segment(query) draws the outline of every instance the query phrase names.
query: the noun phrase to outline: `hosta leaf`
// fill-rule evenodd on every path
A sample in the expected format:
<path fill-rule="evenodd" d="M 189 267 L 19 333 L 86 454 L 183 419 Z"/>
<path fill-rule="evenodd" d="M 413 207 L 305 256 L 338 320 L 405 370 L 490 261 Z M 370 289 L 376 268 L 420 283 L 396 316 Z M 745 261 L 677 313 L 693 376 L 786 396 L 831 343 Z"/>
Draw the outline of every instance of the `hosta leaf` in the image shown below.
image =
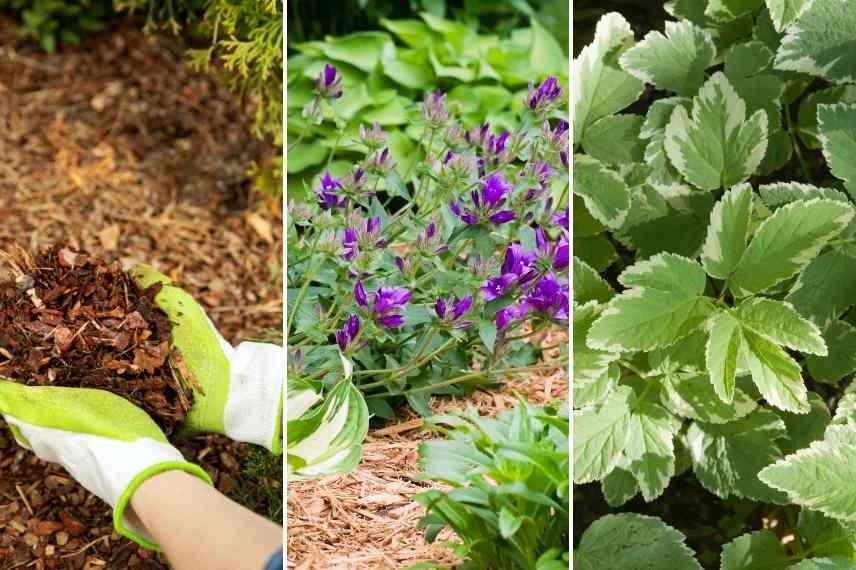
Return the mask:
<path fill-rule="evenodd" d="M 776 534 L 768 530 L 763 530 L 742 535 L 724 546 L 721 559 L 720 570 L 767 570 L 773 568 L 784 568 L 789 564 L 790 559 Z"/>
<path fill-rule="evenodd" d="M 769 410 L 759 408 L 743 418 L 726 424 L 714 424 L 693 422 L 688 429 L 686 440 L 693 460 L 694 472 L 704 487 L 721 498 L 726 498 L 732 495 L 769 502 L 784 503 L 785 496 L 768 487 L 758 479 L 758 472 L 766 466 L 783 457 L 774 440 L 787 436 L 784 422 Z"/>
<path fill-rule="evenodd" d="M 574 483 L 581 484 L 601 479 L 613 469 L 620 459 L 630 434 L 630 406 L 634 400 L 632 389 L 623 385 L 610 394 L 602 404 L 577 412 L 573 420 L 573 439 Z"/>
<path fill-rule="evenodd" d="M 664 405 L 673 412 L 687 418 L 709 423 L 720 424 L 736 420 L 749 414 L 757 408 L 757 403 L 739 389 L 735 389 L 733 395 L 733 401 L 729 404 L 722 401 L 714 390 L 712 383 L 707 375 L 670 375 L 664 378 L 661 396 Z"/>
<path fill-rule="evenodd" d="M 839 251 L 831 250 L 821 254 L 809 263 L 799 276 L 786 298 L 803 316 L 812 320 L 820 327 L 824 327 L 841 316 L 850 307 L 856 303 L 856 259 Z"/>
<path fill-rule="evenodd" d="M 731 404 L 734 394 L 739 354 L 742 343 L 742 339 L 739 321 L 729 312 L 719 312 L 710 320 L 710 333 L 706 349 L 706 360 L 710 375 L 710 379 L 716 393 L 723 402 Z"/>
<path fill-rule="evenodd" d="M 618 279 L 630 289 L 612 299 L 600 318 L 593 324 L 588 337 L 588 345 L 595 349 L 615 352 L 651 349 L 670 345 L 693 332 L 705 321 L 710 312 L 710 300 L 702 296 L 706 281 L 703 269 L 695 261 L 672 254 L 660 254 L 650 259 L 639 262 L 625 270 Z"/>
<path fill-rule="evenodd" d="M 796 20 L 801 15 L 809 0 L 765 0 L 775 28 L 778 32 L 782 32 Z"/>
<path fill-rule="evenodd" d="M 840 104 L 828 105 L 824 104 L 818 106 L 818 130 L 825 158 L 833 175 L 844 181 L 846 188 L 852 197 L 856 197 L 856 149 L 856 105 Z M 853 49 L 856 50 L 856 35 L 854 35 Z M 850 11 L 856 13 L 856 9 Z"/>
<path fill-rule="evenodd" d="M 765 468 L 758 476 L 767 484 L 786 493 L 792 502 L 804 507 L 819 511 L 832 517 L 847 521 L 856 521 L 856 487 L 853 483 L 856 479 L 856 445 L 844 443 L 831 443 L 827 441 L 816 441 L 808 448 L 799 451 Z"/>
<path fill-rule="evenodd" d="M 630 197 L 628 187 L 622 178 L 615 172 L 599 161 L 587 155 L 575 154 L 573 160 L 573 190 L 575 194 L 583 199 L 587 209 L 596 220 L 611 228 L 619 228 L 623 223 L 630 208 Z"/>
<path fill-rule="evenodd" d="M 747 183 L 728 190 L 712 210 L 707 236 L 702 249 L 701 260 L 707 274 L 720 279 L 727 279 L 736 268 L 746 248 L 749 236 L 753 194 L 751 188 Z"/>
<path fill-rule="evenodd" d="M 820 77 L 834 83 L 856 83 L 856 12 L 848 0 L 813 0 L 804 8 L 804 12 L 794 24 L 788 28 L 786 34 L 776 55 L 775 67 L 781 70 L 801 72 Z"/>
<path fill-rule="evenodd" d="M 730 282 L 731 291 L 739 298 L 758 293 L 796 274 L 815 258 L 823 247 L 841 232 L 853 218 L 854 210 L 849 205 L 827 199 L 815 199 L 807 201 L 794 202 L 779 209 L 761 224 L 745 252 Z"/>
<path fill-rule="evenodd" d="M 634 404 L 629 426 L 629 437 L 626 444 L 625 455 L 628 461 L 628 469 L 635 476 L 645 501 L 652 501 L 663 493 L 675 471 L 674 437 L 681 425 L 672 415 L 659 405 L 641 401 Z"/>
<path fill-rule="evenodd" d="M 573 259 L 573 297 L 575 302 L 583 304 L 593 300 L 604 303 L 608 301 L 614 296 L 614 292 L 610 285 L 592 268 L 587 264 L 575 257 Z"/>
<path fill-rule="evenodd" d="M 790 305 L 784 302 L 760 298 L 754 298 L 741 303 L 735 312 L 735 316 L 740 320 L 742 326 L 782 346 L 805 353 L 823 356 L 827 354 L 827 347 L 818 327 L 813 323 L 805 319 Z"/>
<path fill-rule="evenodd" d="M 671 570 L 702 570 L 692 552 L 684 543 L 685 536 L 680 532 L 667 525 L 657 518 L 631 513 L 604 515 L 590 525 L 583 534 L 578 547 L 575 551 L 573 567 L 577 570 L 602 570 L 609 568 L 628 570 L 649 570 L 653 568 L 667 568 Z"/>
<path fill-rule="evenodd" d="M 680 95 L 689 96 L 695 94 L 704 81 L 705 71 L 714 61 L 716 54 L 716 48 L 707 32 L 689 21 L 674 22 L 665 21 L 665 35 L 657 31 L 651 31 L 638 43 L 623 54 L 620 59 L 620 65 L 624 70 L 641 80 L 663 90 L 673 91 Z"/>
<path fill-rule="evenodd" d="M 581 142 L 588 126 L 600 118 L 620 111 L 635 101 L 643 90 L 643 83 L 618 67 L 617 60 L 621 53 L 634 43 L 634 34 L 629 24 L 619 13 L 608 13 L 598 21 L 593 42 L 583 48 L 573 65 L 573 73 L 571 81 L 571 101 L 573 121 L 573 139 L 575 146 Z"/>
<path fill-rule="evenodd" d="M 638 137 L 644 119 L 640 115 L 628 114 L 619 114 L 604 117 L 595 122 L 587 128 L 581 145 L 587 154 L 609 165 L 618 165 L 642 161 L 646 142 Z"/>
<path fill-rule="evenodd" d="M 724 74 L 718 71 L 707 81 L 693 100 L 692 118 L 681 105 L 675 107 L 665 131 L 665 150 L 674 167 L 693 185 L 704 190 L 711 190 L 733 186 L 745 180 L 755 172 L 764 157 L 767 146 L 768 119 L 765 112 L 758 111 L 746 120 L 746 106 Z"/>
<path fill-rule="evenodd" d="M 824 357 L 814 356 L 807 357 L 805 361 L 809 372 L 814 380 L 830 383 L 836 383 L 846 376 L 856 371 L 856 328 L 843 321 L 833 321 L 824 333 L 828 348 L 828 355 Z"/>

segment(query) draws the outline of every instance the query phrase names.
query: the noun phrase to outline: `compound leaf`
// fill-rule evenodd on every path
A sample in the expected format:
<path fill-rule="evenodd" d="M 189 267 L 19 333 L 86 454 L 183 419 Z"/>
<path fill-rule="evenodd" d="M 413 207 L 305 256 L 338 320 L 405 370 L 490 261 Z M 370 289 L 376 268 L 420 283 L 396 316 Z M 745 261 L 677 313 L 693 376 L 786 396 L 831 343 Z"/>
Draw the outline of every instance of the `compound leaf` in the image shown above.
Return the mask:
<path fill-rule="evenodd" d="M 823 104 L 818 106 L 818 130 L 825 158 L 833 175 L 844 181 L 845 186 L 852 197 L 856 197 L 856 150 L 856 105 L 839 103 L 833 105 Z M 856 50 L 856 36 L 853 43 Z"/>
<path fill-rule="evenodd" d="M 749 235 L 749 224 L 751 219 L 753 194 L 749 184 L 742 184 L 726 192 L 712 211 L 706 239 L 702 248 L 701 261 L 708 275 L 721 279 L 727 279 L 736 268 L 747 246 Z"/>

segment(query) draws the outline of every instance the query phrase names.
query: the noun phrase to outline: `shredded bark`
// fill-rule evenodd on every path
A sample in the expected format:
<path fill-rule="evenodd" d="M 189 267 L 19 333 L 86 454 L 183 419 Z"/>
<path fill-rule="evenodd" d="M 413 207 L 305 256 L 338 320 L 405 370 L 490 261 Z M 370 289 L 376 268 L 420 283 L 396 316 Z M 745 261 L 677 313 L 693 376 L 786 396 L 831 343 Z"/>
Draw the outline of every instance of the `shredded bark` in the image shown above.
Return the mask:
<path fill-rule="evenodd" d="M 0 282 L 0 376 L 28 385 L 93 388 L 103 389 L 121 396 L 144 410 L 170 435 L 181 425 L 192 402 L 192 392 L 173 374 L 170 362 L 171 326 L 166 314 L 155 305 L 154 298 L 163 286 L 159 283 L 142 290 L 124 270 L 120 262 L 107 263 L 104 259 L 66 246 L 56 245 L 33 256 L 19 248 L 2 256 L 15 278 Z"/>

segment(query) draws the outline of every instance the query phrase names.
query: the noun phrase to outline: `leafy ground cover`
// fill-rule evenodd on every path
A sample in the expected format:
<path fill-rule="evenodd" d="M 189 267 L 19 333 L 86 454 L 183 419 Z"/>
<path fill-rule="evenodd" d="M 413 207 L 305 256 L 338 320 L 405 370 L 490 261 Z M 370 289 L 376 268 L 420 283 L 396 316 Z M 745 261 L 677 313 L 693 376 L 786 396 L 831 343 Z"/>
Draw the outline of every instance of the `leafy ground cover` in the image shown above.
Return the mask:
<path fill-rule="evenodd" d="M 19 39 L 15 25 L 0 18 L 0 41 L 4 56 L 0 65 L 0 219 L 0 249 L 11 250 L 15 242 L 31 250 L 66 241 L 77 249 L 102 252 L 107 261 L 146 261 L 164 270 L 200 303 L 229 342 L 262 337 L 270 330 L 282 330 L 282 216 L 278 201 L 258 203 L 246 165 L 277 152 L 252 134 L 254 111 L 207 75 L 193 72 L 185 63 L 186 45 L 171 35 L 146 35 L 127 23 L 110 32 L 87 38 L 81 48 L 64 48 L 60 54 L 47 55 Z M 59 467 L 38 461 L 3 431 L 0 446 L 0 567 L 90 569 L 109 567 L 167 569 L 165 560 L 114 534 L 109 507 L 73 482 Z M 185 457 L 204 466 L 219 489 L 272 520 L 282 521 L 282 459 L 218 436 L 198 436 L 178 445 Z"/>
<path fill-rule="evenodd" d="M 853 568 L 856 549 L 854 494 L 853 335 L 853 173 L 848 161 L 856 142 L 853 43 L 854 6 L 837 0 L 710 2 L 666 2 L 664 29 L 634 28 L 620 12 L 602 15 L 574 62 L 574 358 L 574 476 L 577 519 L 585 523 L 575 534 L 576 567 L 668 568 Z"/>

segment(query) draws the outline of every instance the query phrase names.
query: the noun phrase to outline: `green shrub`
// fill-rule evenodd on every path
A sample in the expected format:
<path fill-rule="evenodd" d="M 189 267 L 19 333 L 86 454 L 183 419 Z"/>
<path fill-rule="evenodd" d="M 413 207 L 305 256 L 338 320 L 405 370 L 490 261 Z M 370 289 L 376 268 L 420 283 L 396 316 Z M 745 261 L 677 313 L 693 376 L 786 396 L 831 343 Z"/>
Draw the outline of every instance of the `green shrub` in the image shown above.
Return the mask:
<path fill-rule="evenodd" d="M 71 2 L 64 0 L 0 0 L 0 11 L 11 13 L 20 18 L 20 36 L 35 39 L 45 51 L 53 52 L 59 43 L 78 44 L 85 34 L 105 29 L 113 12 L 110 0 L 80 0 Z"/>

